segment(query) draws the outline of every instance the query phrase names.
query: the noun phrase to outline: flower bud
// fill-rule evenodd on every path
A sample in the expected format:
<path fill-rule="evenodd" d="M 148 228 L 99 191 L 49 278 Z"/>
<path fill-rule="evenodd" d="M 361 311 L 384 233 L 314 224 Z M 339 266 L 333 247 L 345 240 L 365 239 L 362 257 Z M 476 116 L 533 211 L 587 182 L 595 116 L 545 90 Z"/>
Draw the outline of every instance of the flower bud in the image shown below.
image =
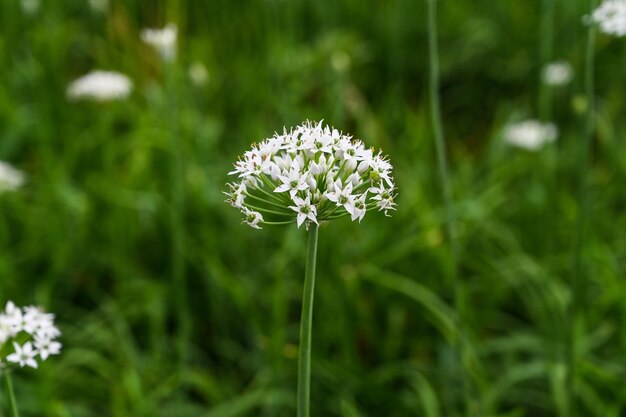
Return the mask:
<path fill-rule="evenodd" d="M 335 186 L 332 175 L 329 173 L 326 177 L 327 190 L 330 192 L 334 192 L 335 190 Z"/>
<path fill-rule="evenodd" d="M 361 174 L 365 173 L 369 168 L 369 164 L 366 160 L 360 162 L 357 168 L 357 171 Z"/>
<path fill-rule="evenodd" d="M 360 183 L 360 176 L 355 172 L 348 177 L 347 182 L 351 182 L 354 187 L 358 186 Z"/>

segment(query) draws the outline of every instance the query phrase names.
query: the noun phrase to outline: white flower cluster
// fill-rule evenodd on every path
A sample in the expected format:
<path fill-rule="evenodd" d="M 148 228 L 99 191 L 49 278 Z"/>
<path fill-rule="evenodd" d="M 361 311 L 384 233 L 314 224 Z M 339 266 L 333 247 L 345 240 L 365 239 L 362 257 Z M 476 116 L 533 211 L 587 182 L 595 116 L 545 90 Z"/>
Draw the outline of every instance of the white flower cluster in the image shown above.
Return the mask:
<path fill-rule="evenodd" d="M 265 140 L 248 151 L 235 164 L 236 169 L 229 174 L 238 176 L 240 181 L 229 184 L 230 191 L 225 193 L 228 197 L 226 201 L 243 213 L 247 224 L 258 229 L 261 224 L 283 224 L 297 222 L 298 228 L 304 223 L 326 221 L 349 215 L 352 219 L 361 221 L 368 210 L 376 208 L 386 213 L 395 209 L 395 187 L 392 175 L 392 166 L 385 156 L 365 147 L 361 140 L 353 140 L 351 136 L 344 135 L 334 128 L 317 123 L 306 122 L 292 130 Z"/>
<path fill-rule="evenodd" d="M 605 0 L 592 14 L 591 18 L 594 23 L 598 24 L 601 31 L 607 34 L 620 37 L 626 35 L 626 0 Z"/>
<path fill-rule="evenodd" d="M 60 335 L 60 331 L 54 324 L 54 315 L 43 311 L 37 307 L 31 306 L 20 308 L 9 300 L 4 311 L 0 313 L 0 368 L 15 364 L 21 367 L 28 366 L 34 368 L 38 368 L 38 361 L 44 361 L 51 355 L 59 354 L 61 349 L 61 343 L 56 340 Z"/>
<path fill-rule="evenodd" d="M 25 177 L 23 173 L 12 166 L 6 162 L 0 161 L 0 195 L 2 192 L 13 191 L 19 189 L 25 181 Z"/>
<path fill-rule="evenodd" d="M 545 123 L 535 120 L 527 120 L 516 124 L 510 125 L 505 129 L 504 136 L 506 142 L 512 145 L 529 150 L 538 150 L 548 143 L 554 142 L 557 138 L 558 134 L 558 129 L 553 123 Z"/>
<path fill-rule="evenodd" d="M 129 95 L 132 89 L 132 81 L 126 76 L 117 72 L 99 71 L 94 71 L 72 82 L 67 89 L 67 97 L 73 100 L 84 99 L 90 99 L 102 102 L 123 99 Z"/>
<path fill-rule="evenodd" d="M 41 1 L 39 0 L 21 0 L 21 5 L 22 9 L 26 14 L 30 14 L 30 15 L 34 14 L 38 12 L 41 6 Z"/>
<path fill-rule="evenodd" d="M 571 65 L 566 61 L 555 61 L 545 66 L 543 70 L 543 81 L 548 85 L 557 87 L 558 86 L 562 86 L 568 84 L 572 80 L 573 76 L 573 70 Z"/>
<path fill-rule="evenodd" d="M 79 100 L 86 99 L 101 102 L 126 99 L 130 94 L 133 88 L 133 84 L 129 77 L 118 72 L 95 70 L 71 82 L 67 88 L 66 93 L 67 97 L 71 100 Z M 155 48 L 164 60 L 168 61 L 174 59 L 176 55 L 177 27 L 175 24 L 168 24 L 164 29 L 145 29 L 141 31 L 141 40 Z M 104 12 L 108 6 L 109 0 L 89 0 L 91 6 L 94 10 Z"/>
<path fill-rule="evenodd" d="M 92 10 L 96 12 L 104 13 L 107 9 L 109 5 L 109 0 L 89 0 L 89 4 Z"/>
<path fill-rule="evenodd" d="M 153 29 L 149 28 L 141 30 L 141 38 L 143 42 L 153 47 L 159 54 L 163 60 L 168 61 L 175 59 L 177 50 L 177 26 L 171 23 L 160 29 Z"/>

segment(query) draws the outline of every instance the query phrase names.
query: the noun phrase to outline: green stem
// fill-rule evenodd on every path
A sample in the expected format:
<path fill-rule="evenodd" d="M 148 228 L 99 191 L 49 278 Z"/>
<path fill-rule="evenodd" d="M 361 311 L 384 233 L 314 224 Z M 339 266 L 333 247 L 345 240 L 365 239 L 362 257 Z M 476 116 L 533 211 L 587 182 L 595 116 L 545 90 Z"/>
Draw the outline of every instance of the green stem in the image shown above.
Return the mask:
<path fill-rule="evenodd" d="M 579 176 L 578 211 L 573 257 L 573 266 L 571 286 L 572 298 L 568 310 L 568 327 L 566 343 L 567 359 L 567 377 L 566 381 L 567 403 L 566 416 L 573 417 L 577 416 L 577 408 L 575 402 L 577 367 L 577 350 L 575 345 L 576 339 L 575 334 L 578 325 L 584 325 L 585 291 L 584 285 L 585 281 L 583 252 L 589 213 L 589 189 L 588 182 L 590 159 L 590 152 L 595 126 L 594 77 L 594 59 L 595 29 L 594 25 L 589 25 L 587 36 L 586 49 L 585 76 L 585 87 L 588 105 L 586 118 L 584 139 L 579 154 Z M 596 0 L 590 0 L 589 3 L 591 12 L 596 8 Z"/>
<path fill-rule="evenodd" d="M 297 214 L 293 211 L 289 212 L 278 211 L 270 209 L 260 207 L 253 205 L 248 202 L 245 203 L 247 207 L 259 212 L 263 214 L 271 214 L 285 217 L 293 217 Z"/>
<path fill-rule="evenodd" d="M 454 218 L 454 209 L 450 184 L 448 164 L 443 133 L 443 127 L 440 108 L 439 85 L 439 67 L 436 12 L 437 8 L 436 4 L 438 0 L 427 0 L 428 7 L 429 31 L 430 75 L 429 93 L 431 113 L 431 120 L 435 141 L 438 164 L 438 171 L 443 192 L 446 220 L 446 232 L 453 260 L 454 275 L 456 279 L 457 262 L 456 261 L 457 252 L 456 248 Z"/>
<path fill-rule="evenodd" d="M 312 321 L 316 264 L 318 233 L 318 226 L 312 222 L 309 227 L 309 236 L 307 254 L 305 279 L 304 284 L 300 333 L 299 363 L 298 380 L 297 409 L 297 417 L 310 417 L 310 390 L 311 356 Z"/>
<path fill-rule="evenodd" d="M 13 417 L 19 417 L 19 414 L 18 410 L 12 383 L 10 375 L 8 371 L 3 372 L 3 377 L 8 398 L 9 402 L 10 416 Z"/>
<path fill-rule="evenodd" d="M 541 122 L 549 122 L 552 116 L 552 93 L 551 86 L 544 82 L 543 75 L 547 65 L 551 62 L 553 51 L 554 27 L 555 0 L 543 0 L 542 5 L 540 39 L 540 60 L 541 64 L 539 80 L 539 114 Z"/>
<path fill-rule="evenodd" d="M 251 189 L 253 190 L 261 192 L 270 198 L 270 200 L 273 200 L 283 205 L 292 201 L 281 193 L 273 193 L 274 189 L 277 188 L 276 184 L 272 184 L 263 174 L 261 177 L 263 182 L 267 185 L 271 192 L 266 191 L 261 187 Z"/>
<path fill-rule="evenodd" d="M 454 341 L 454 348 L 460 358 L 460 378 L 464 397 L 465 411 L 466 416 L 472 416 L 480 412 L 472 404 L 472 397 L 470 393 L 466 348 L 466 334 L 464 319 L 464 304 L 463 299 L 464 295 L 463 282 L 458 276 L 458 252 L 456 239 L 455 214 L 450 177 L 446 152 L 442 119 L 441 115 L 439 91 L 439 67 L 437 21 L 437 0 L 426 0 L 428 8 L 428 30 L 430 73 L 429 94 L 432 126 L 435 140 L 439 176 L 443 193 L 444 206 L 446 221 L 446 237 L 449 247 L 451 259 L 451 285 L 454 290 L 454 299 L 456 315 L 457 336 Z M 478 400 L 478 395 L 472 396 Z"/>
<path fill-rule="evenodd" d="M 269 225 L 284 225 L 294 223 L 296 222 L 296 218 L 293 219 L 288 221 L 263 221 L 262 224 Z"/>
<path fill-rule="evenodd" d="M 269 199 L 263 198 L 251 193 L 252 192 L 248 191 L 244 194 L 249 197 L 250 197 L 259 201 L 261 201 L 269 205 L 280 208 L 284 208 L 285 206 L 284 202 L 279 203 L 275 202 L 276 200 Z M 256 189 L 254 190 L 262 191 L 262 193 L 267 193 L 263 190 Z"/>
<path fill-rule="evenodd" d="M 184 172 L 185 171 L 182 144 L 180 140 L 177 114 L 178 110 L 176 82 L 177 69 L 174 62 L 165 63 L 166 78 L 167 112 L 167 119 L 169 123 L 171 161 L 170 162 L 170 196 L 171 200 L 170 209 L 171 247 L 172 276 L 173 292 L 177 314 L 177 326 L 176 345 L 178 369 L 181 373 L 188 354 L 188 346 L 191 328 L 188 312 L 188 301 L 185 256 L 185 232 L 184 219 L 185 205 Z"/>

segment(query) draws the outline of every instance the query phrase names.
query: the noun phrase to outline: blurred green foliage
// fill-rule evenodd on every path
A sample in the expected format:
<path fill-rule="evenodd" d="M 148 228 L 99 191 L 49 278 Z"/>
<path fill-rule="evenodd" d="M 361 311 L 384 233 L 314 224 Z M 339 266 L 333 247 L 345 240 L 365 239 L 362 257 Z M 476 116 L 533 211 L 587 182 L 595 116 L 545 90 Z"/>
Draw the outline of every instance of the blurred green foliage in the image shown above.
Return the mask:
<path fill-rule="evenodd" d="M 240 224 L 240 214 L 223 203 L 222 191 L 233 162 L 253 142 L 307 119 L 324 121 L 388 152 L 395 167 L 399 208 L 391 219 L 372 214 L 360 225 L 343 220 L 321 227 L 313 341 L 313 416 L 460 416 L 459 367 L 450 343 L 455 334 L 449 259 L 443 240 L 443 214 L 426 98 L 427 58 L 425 2 L 421 1 L 303 0 L 111 1 L 105 14 L 93 10 L 82 0 L 43 1 L 37 13 L 23 13 L 18 0 L 0 2 L 0 160 L 10 161 L 29 176 L 24 189 L 0 195 L 0 302 L 38 303 L 57 314 L 66 350 L 39 370 L 15 373 L 17 393 L 24 416 L 68 417 L 135 416 L 217 417 L 294 415 L 297 343 L 306 235 L 294 227 L 268 227 L 259 232 Z M 537 116 L 541 48 L 540 1 L 444 0 L 440 5 L 443 116 L 449 143 L 460 234 L 460 276 L 464 283 L 474 395 L 482 404 L 484 416 L 564 416 L 566 334 L 576 206 L 578 153 L 583 131 L 582 67 L 585 33 L 585 1 L 557 0 L 554 57 L 569 60 L 577 72 L 572 85 L 553 91 L 554 116 L 561 132 L 557 144 L 535 154 L 504 145 L 501 132 L 508 121 Z M 585 244 L 584 323 L 575 334 L 578 363 L 577 408 L 581 416 L 611 417 L 626 413 L 626 253 L 624 103 L 622 92 L 625 49 L 623 41 L 600 36 L 597 43 L 598 123 L 592 156 L 590 225 Z M 136 85 L 129 100 L 103 104 L 67 101 L 65 91 L 69 82 L 96 68 L 126 73 Z M 143 27 L 161 27 L 170 21 L 179 24 L 179 57 L 169 70 L 138 36 Z M 173 280 L 172 238 L 178 231 L 183 236 L 186 301 L 182 312 Z M 183 202 L 172 207 L 172 134 L 180 147 Z M 208 68 L 208 84 L 193 85 L 187 71 L 197 61 Z M 179 347 L 181 317 L 188 317 L 191 326 Z M 172 213 L 183 221 L 172 230 Z"/>

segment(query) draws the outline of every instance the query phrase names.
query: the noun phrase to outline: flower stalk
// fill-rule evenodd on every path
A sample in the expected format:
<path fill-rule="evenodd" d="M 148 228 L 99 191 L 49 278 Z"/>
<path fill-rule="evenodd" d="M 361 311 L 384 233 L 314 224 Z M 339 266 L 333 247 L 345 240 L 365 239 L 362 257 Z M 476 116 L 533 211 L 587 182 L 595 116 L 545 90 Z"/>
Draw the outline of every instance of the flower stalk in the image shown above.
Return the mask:
<path fill-rule="evenodd" d="M 554 40 L 554 28 L 555 0 L 542 0 L 542 7 L 541 20 L 540 55 L 541 67 L 542 71 L 546 69 L 552 57 Z M 542 76 L 539 76 L 539 113 L 541 122 L 548 123 L 552 117 L 552 91 L 549 85 L 544 81 Z"/>
<path fill-rule="evenodd" d="M 456 351 L 459 358 L 460 368 L 460 377 L 464 398 L 465 416 L 474 416 L 478 407 L 470 394 L 470 382 L 468 376 L 469 365 L 467 363 L 468 356 L 466 350 L 466 332 L 464 320 L 464 289 L 462 280 L 458 277 L 458 250 L 456 241 L 455 214 L 451 183 L 446 152 L 443 126 L 440 107 L 439 84 L 439 67 L 437 21 L 437 0 L 426 0 L 428 11 L 428 36 L 430 69 L 429 96 L 431 115 L 431 121 L 435 142 L 440 182 L 442 187 L 446 222 L 445 233 L 449 247 L 451 262 L 451 283 L 454 293 L 454 301 L 457 318 L 456 322 L 457 332 L 453 347 Z"/>
<path fill-rule="evenodd" d="M 10 417 L 19 417 L 19 412 L 18 410 L 14 392 L 11 378 L 9 372 L 5 370 L 2 374 L 6 392 L 8 399 L 9 405 Z"/>
<path fill-rule="evenodd" d="M 585 91 L 587 99 L 587 113 L 585 123 L 584 139 L 580 148 L 579 159 L 579 177 L 578 210 L 575 241 L 573 255 L 573 267 L 571 283 L 572 299 L 567 313 L 568 317 L 568 326 L 566 343 L 567 371 L 566 386 L 567 402 L 566 416 L 573 417 L 577 415 L 575 399 L 577 372 L 577 350 L 575 333 L 579 326 L 584 324 L 585 292 L 585 280 L 583 252 L 589 215 L 589 190 L 588 181 L 591 145 L 595 128 L 595 107 L 594 96 L 595 92 L 594 71 L 594 49 L 596 34 L 595 25 L 589 25 L 587 34 L 585 66 Z M 589 0 L 590 10 L 595 10 L 596 0 Z"/>
<path fill-rule="evenodd" d="M 178 326 L 176 346 L 179 371 L 181 371 L 188 355 L 188 342 L 191 331 L 191 325 L 188 310 L 188 300 L 185 255 L 185 227 L 184 223 L 185 201 L 184 176 L 184 157 L 182 153 L 182 145 L 179 134 L 179 128 L 176 115 L 178 110 L 178 106 L 176 94 L 177 75 L 175 62 L 166 62 L 166 89 L 168 93 L 167 109 L 170 132 L 170 151 L 171 155 L 170 170 L 170 222 L 172 233 L 171 251 L 172 257 L 172 281 L 178 317 Z"/>
<path fill-rule="evenodd" d="M 312 326 L 316 263 L 317 251 L 318 231 L 319 227 L 315 223 L 311 223 L 309 229 L 309 235 L 306 264 L 306 268 L 302 302 L 302 308 L 300 328 L 300 339 L 298 371 L 297 417 L 310 417 L 310 389 L 311 367 Z"/>

